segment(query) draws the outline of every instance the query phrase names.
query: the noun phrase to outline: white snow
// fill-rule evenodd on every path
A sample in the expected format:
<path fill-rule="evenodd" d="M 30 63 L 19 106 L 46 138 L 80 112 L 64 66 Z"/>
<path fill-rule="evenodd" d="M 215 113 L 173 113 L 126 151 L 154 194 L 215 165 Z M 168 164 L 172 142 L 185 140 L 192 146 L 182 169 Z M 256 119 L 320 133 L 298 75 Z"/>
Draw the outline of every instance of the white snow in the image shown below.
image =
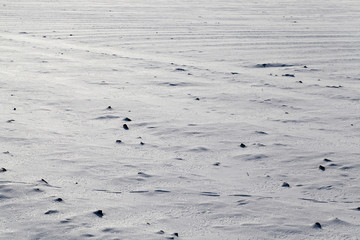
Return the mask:
<path fill-rule="evenodd" d="M 231 0 L 227 1 L 113 0 L 94 1 L 1 0 L 0 8 L 0 239 L 293 239 L 360 239 L 360 72 L 360 2 L 355 0 L 279 1 Z M 322 229 L 313 227 L 316 222 L 321 223 Z M 93 213 L 102 209 L 103 217 Z M 281 187 L 285 181 L 291 187 Z M 126 123 L 130 130 L 122 128 Z M 127 117 L 133 121 L 123 121 Z"/>

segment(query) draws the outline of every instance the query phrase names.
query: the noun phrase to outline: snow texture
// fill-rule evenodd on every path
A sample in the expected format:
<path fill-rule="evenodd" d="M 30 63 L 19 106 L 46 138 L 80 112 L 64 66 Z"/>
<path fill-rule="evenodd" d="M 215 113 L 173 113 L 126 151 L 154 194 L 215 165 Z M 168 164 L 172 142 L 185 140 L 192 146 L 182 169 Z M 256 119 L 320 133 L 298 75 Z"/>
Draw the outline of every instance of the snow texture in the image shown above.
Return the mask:
<path fill-rule="evenodd" d="M 80 0 L 76 1 L 64 0 L 2 0 L 0 8 L 0 239 L 278 239 L 360 239 L 360 72 L 360 0 L 277 0 L 182 1 L 162 0 Z"/>

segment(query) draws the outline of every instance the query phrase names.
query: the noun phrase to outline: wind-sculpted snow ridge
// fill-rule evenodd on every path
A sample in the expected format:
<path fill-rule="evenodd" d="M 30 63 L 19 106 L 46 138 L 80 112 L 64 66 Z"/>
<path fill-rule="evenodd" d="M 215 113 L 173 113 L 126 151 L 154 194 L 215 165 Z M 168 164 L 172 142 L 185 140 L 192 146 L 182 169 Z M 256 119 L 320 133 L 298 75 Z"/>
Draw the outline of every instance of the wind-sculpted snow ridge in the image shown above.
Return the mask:
<path fill-rule="evenodd" d="M 0 239 L 272 239 L 357 239 L 359 235 L 360 181 L 359 145 L 360 133 L 359 49 L 360 2 L 350 0 L 338 1 L 333 0 L 305 1 L 286 0 L 274 1 L 219 1 L 111 0 L 97 1 L 3 0 L 0 7 Z"/>

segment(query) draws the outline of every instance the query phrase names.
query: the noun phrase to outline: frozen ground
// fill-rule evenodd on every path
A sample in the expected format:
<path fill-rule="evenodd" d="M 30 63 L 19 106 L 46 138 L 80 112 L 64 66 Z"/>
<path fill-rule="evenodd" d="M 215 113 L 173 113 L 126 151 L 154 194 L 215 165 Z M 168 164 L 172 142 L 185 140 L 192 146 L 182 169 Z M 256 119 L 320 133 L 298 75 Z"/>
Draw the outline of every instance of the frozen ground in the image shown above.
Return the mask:
<path fill-rule="evenodd" d="M 356 0 L 281 0 L 277 1 L 233 0 L 228 1 L 108 0 L 99 1 L 1 0 L 0 12 L 0 239 L 293 239 L 360 239 L 360 72 L 360 2 Z M 93 213 L 102 209 L 103 217 Z M 291 187 L 281 187 L 285 181 Z M 322 229 L 313 226 L 318 221 Z M 122 128 L 126 123 L 130 130 Z M 133 121 L 123 121 L 127 117 Z"/>

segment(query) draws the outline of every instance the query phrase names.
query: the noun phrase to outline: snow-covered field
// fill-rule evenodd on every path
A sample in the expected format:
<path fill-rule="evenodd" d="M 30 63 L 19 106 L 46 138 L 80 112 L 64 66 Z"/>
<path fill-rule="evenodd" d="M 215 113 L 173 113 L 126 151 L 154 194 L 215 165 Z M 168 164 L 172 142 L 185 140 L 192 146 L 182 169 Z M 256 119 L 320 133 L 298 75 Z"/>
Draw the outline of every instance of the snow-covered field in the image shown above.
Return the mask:
<path fill-rule="evenodd" d="M 0 8 L 0 239 L 360 239 L 360 0 L 262 0 L 196 1 L 148 0 L 60 0 L 1 0 Z"/>

